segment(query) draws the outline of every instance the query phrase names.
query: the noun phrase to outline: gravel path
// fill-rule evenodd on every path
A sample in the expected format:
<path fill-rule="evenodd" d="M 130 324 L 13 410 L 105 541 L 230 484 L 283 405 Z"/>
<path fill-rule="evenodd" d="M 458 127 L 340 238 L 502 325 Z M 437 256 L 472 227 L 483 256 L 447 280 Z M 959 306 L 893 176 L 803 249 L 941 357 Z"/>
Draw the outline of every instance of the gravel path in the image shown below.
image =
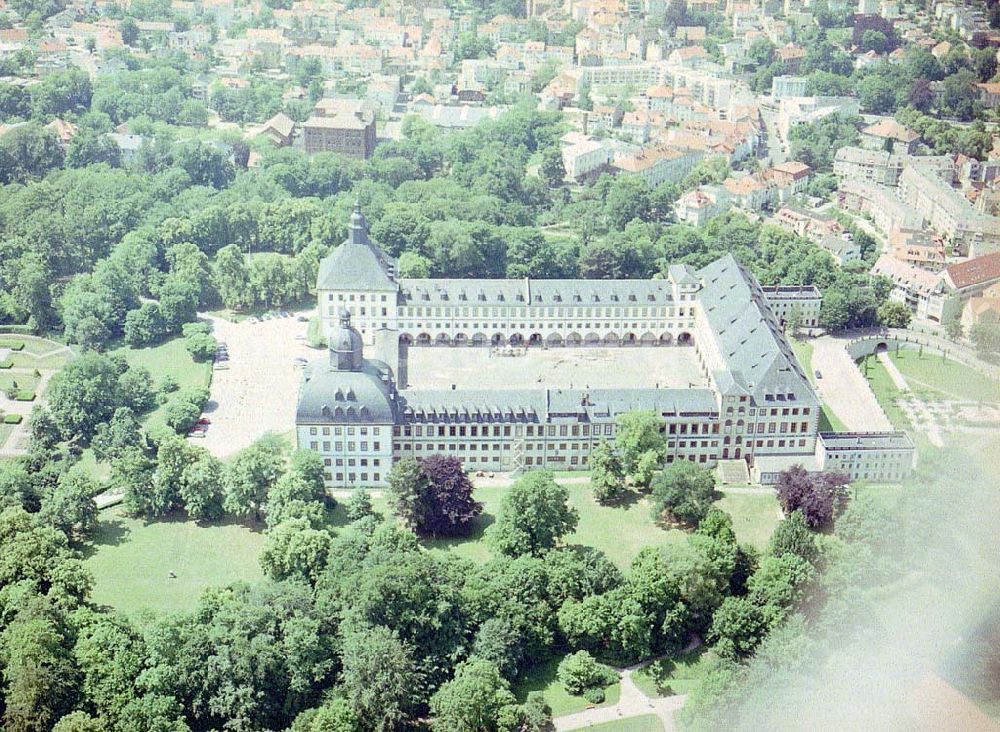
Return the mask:
<path fill-rule="evenodd" d="M 909 392 L 910 388 L 906 380 L 886 351 L 880 351 L 877 356 L 879 362 L 883 365 L 897 389 L 903 392 Z"/>
<path fill-rule="evenodd" d="M 633 682 L 631 677 L 633 669 L 629 668 L 621 672 L 621 690 L 618 705 L 596 708 L 558 717 L 553 720 L 555 731 L 560 732 L 582 729 L 598 724 L 651 714 L 655 714 L 663 724 L 664 732 L 673 732 L 676 728 L 674 721 L 674 713 L 683 706 L 686 696 L 680 695 L 653 699 L 646 696 Z"/>

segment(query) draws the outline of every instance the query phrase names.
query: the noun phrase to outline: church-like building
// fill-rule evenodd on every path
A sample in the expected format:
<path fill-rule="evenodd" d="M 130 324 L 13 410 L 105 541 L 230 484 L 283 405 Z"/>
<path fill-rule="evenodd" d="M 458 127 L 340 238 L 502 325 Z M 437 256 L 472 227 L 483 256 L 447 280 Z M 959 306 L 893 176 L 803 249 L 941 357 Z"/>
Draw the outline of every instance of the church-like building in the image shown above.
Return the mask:
<path fill-rule="evenodd" d="M 783 462 L 806 461 L 816 453 L 820 403 L 788 343 L 764 288 L 729 254 L 699 270 L 683 265 L 670 266 L 667 278 L 648 280 L 530 280 L 407 279 L 398 277 L 395 262 L 370 241 L 364 215 L 355 206 L 346 240 L 321 262 L 317 286 L 319 311 L 330 348 L 329 359 L 309 364 L 304 372 L 296 418 L 297 444 L 322 454 L 331 486 L 383 486 L 395 459 L 439 453 L 460 457 L 469 470 L 586 469 L 589 452 L 602 439 L 613 439 L 617 417 L 633 410 L 652 410 L 662 417 L 669 461 L 688 460 L 710 467 L 720 460 L 744 460 L 750 465 L 763 456 Z M 616 346 L 693 348 L 708 387 L 680 389 L 565 389 L 518 387 L 502 390 L 410 390 L 396 383 L 407 348 L 509 345 L 556 347 Z"/>

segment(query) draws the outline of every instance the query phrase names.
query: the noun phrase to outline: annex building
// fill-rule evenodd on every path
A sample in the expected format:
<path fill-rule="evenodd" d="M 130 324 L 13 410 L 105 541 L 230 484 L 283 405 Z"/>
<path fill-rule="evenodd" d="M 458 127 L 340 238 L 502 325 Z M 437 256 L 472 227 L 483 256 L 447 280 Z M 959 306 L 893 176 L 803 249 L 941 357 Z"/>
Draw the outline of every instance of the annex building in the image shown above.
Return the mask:
<path fill-rule="evenodd" d="M 319 308 L 330 349 L 329 359 L 312 362 L 304 371 L 296 417 L 298 447 L 316 450 L 323 456 L 331 486 L 384 486 L 393 462 L 403 457 L 445 454 L 460 457 L 469 470 L 586 469 L 590 451 L 601 439 L 614 439 L 617 417 L 633 410 L 651 410 L 663 418 L 669 461 L 688 460 L 711 467 L 721 460 L 745 460 L 750 466 L 759 455 L 806 460 L 816 452 L 820 403 L 792 352 L 766 294 L 754 278 L 729 254 L 699 270 L 683 265 L 670 266 L 667 278 L 648 280 L 527 280 L 403 279 L 396 275 L 395 262 L 370 241 L 364 217 L 357 206 L 350 220 L 348 238 L 321 263 L 317 286 Z M 684 388 L 542 388 L 518 383 L 502 389 L 412 389 L 401 378 L 408 349 L 420 347 L 578 347 L 605 346 L 691 348 L 707 386 Z"/>

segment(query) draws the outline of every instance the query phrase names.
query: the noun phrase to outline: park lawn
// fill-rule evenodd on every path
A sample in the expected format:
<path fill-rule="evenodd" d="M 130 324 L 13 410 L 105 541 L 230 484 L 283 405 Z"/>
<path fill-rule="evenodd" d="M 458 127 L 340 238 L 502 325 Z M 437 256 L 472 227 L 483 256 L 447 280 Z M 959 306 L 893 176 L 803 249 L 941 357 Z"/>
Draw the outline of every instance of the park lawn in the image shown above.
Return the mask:
<path fill-rule="evenodd" d="M 576 531 L 563 539 L 565 544 L 590 546 L 601 550 L 621 569 L 627 569 L 635 555 L 644 547 L 683 541 L 687 534 L 679 529 L 661 529 L 652 519 L 650 505 L 646 499 L 634 499 L 617 506 L 602 506 L 594 500 L 589 483 L 565 485 L 569 492 L 569 503 L 579 512 L 579 521 Z M 482 564 L 493 557 L 493 552 L 486 542 L 485 531 L 495 520 L 506 487 L 485 486 L 476 489 L 474 497 L 484 504 L 483 514 L 478 518 L 470 535 L 460 539 L 424 540 L 424 545 L 435 551 L 452 553 Z"/>
<path fill-rule="evenodd" d="M 40 380 L 31 373 L 15 372 L 6 371 L 0 371 L 0 390 L 5 391 L 11 387 L 16 382 L 18 389 L 25 390 L 34 391 L 38 385 Z"/>
<path fill-rule="evenodd" d="M 889 356 L 906 379 L 911 388 L 917 393 L 934 392 L 946 398 L 967 400 L 979 402 L 983 401 L 1000 402 L 1000 383 L 972 368 L 953 360 L 943 360 L 940 355 L 902 349 L 897 352 L 890 352 Z"/>
<path fill-rule="evenodd" d="M 4 422 L 0 422 L 0 447 L 2 447 L 13 432 L 17 425 L 2 423 Z"/>
<path fill-rule="evenodd" d="M 733 526 L 737 539 L 741 543 L 747 543 L 761 550 L 766 548 L 775 529 L 782 518 L 776 494 L 762 494 L 724 493 L 723 497 L 713 504 L 727 513 L 733 518 Z"/>
<path fill-rule="evenodd" d="M 577 728 L 581 731 L 586 730 L 590 732 L 663 732 L 663 726 L 658 717 L 652 713 L 588 726 L 584 728 Z"/>
<path fill-rule="evenodd" d="M 605 700 L 600 704 L 594 706 L 583 697 L 569 694 L 559 680 L 557 674 L 557 668 L 563 657 L 557 657 L 545 663 L 533 667 L 524 673 L 513 685 L 512 690 L 520 703 L 524 702 L 530 692 L 540 692 L 551 708 L 554 717 L 579 712 L 591 707 L 615 706 L 620 698 L 620 683 L 616 682 L 605 688 Z"/>
<path fill-rule="evenodd" d="M 657 660 L 640 669 L 633 672 L 632 679 L 635 684 L 643 693 L 652 698 L 686 694 L 701 674 L 700 660 L 707 648 L 703 645 L 691 651 L 667 658 Z"/>
<path fill-rule="evenodd" d="M 859 366 L 871 386 L 877 400 L 892 424 L 896 429 L 909 431 L 912 435 L 914 429 L 905 414 L 898 406 L 897 400 L 901 394 L 882 364 L 873 356 L 863 358 Z"/>
<path fill-rule="evenodd" d="M 119 507 L 101 513 L 101 522 L 84 564 L 94 577 L 93 601 L 100 605 L 109 605 L 127 614 L 148 610 L 158 614 L 193 609 L 204 589 L 214 586 L 224 586 L 238 581 L 257 582 L 264 578 L 258 563 L 258 556 L 264 542 L 263 533 L 235 523 L 200 525 L 192 521 L 177 519 L 147 523 L 124 516 Z"/>
<path fill-rule="evenodd" d="M 181 336 L 152 347 L 140 348 L 125 347 L 116 351 L 124 356 L 129 366 L 146 368 L 152 376 L 156 388 L 167 375 L 173 377 L 181 389 L 189 387 L 208 387 L 211 381 L 212 367 L 210 362 L 199 363 L 194 360 L 185 348 L 185 340 Z M 148 427 L 163 424 L 165 409 L 170 402 L 169 397 L 167 401 L 143 417 L 143 424 Z"/>
<path fill-rule="evenodd" d="M 41 371 L 49 370 L 52 371 L 58 370 L 65 366 L 65 365 L 71 357 L 71 352 L 64 351 L 41 358 L 35 354 L 25 351 L 10 354 L 10 359 L 14 367 L 21 368 L 37 369 Z"/>

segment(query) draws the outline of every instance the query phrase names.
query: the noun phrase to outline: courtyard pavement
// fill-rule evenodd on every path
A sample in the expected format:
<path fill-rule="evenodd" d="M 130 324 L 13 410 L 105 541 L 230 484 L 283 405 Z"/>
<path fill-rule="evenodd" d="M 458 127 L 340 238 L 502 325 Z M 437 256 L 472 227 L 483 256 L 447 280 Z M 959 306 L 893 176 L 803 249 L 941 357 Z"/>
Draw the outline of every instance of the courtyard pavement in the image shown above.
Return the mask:
<path fill-rule="evenodd" d="M 849 431 L 888 431 L 893 429 L 891 423 L 880 406 L 866 379 L 845 349 L 849 339 L 827 335 L 813 339 L 812 368 L 821 372 L 822 378 L 814 380 L 821 399 L 843 423 Z"/>
<path fill-rule="evenodd" d="M 314 360 L 327 357 L 327 351 L 309 348 L 304 339 L 308 323 L 297 321 L 294 317 L 280 318 L 252 323 L 248 320 L 236 323 L 210 316 L 201 316 L 213 324 L 213 334 L 219 342 L 227 345 L 230 358 L 227 369 L 214 371 L 205 415 L 211 422 L 205 437 L 196 441 L 219 457 L 228 456 L 247 446 L 267 432 L 286 434 L 293 430 L 298 391 L 302 370 L 293 360 L 298 357 Z"/>

